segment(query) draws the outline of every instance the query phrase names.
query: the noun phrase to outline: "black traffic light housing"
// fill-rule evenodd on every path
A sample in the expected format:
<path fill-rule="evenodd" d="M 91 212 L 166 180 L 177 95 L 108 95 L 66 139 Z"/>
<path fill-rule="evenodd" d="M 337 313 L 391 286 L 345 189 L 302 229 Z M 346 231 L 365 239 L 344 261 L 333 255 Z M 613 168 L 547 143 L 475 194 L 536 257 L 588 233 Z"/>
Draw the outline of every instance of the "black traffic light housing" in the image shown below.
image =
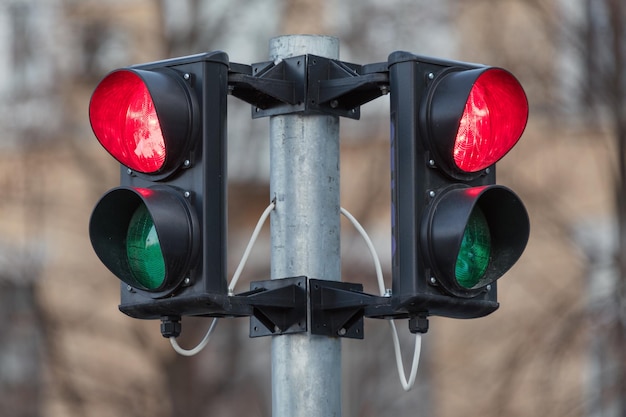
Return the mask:
<path fill-rule="evenodd" d="M 469 95 L 478 78 L 487 71 L 505 71 L 476 65 L 423 57 L 403 52 L 394 52 L 389 58 L 391 137 L 392 207 L 392 303 L 396 314 L 403 312 L 410 316 L 436 315 L 457 318 L 474 318 L 489 314 L 498 308 L 496 280 L 515 263 L 523 251 L 529 235 L 528 215 L 520 199 L 506 187 L 495 185 L 495 163 L 517 142 L 527 118 L 527 108 L 520 108 L 518 115 L 523 121 L 514 121 L 513 126 L 503 129 L 516 135 L 499 154 L 486 156 L 486 165 L 474 171 L 462 170 L 453 160 L 454 148 L 454 138 L 465 122 L 461 120 L 467 102 L 474 99 Z M 470 222 L 481 226 L 486 246 L 490 249 L 481 262 L 478 272 L 474 271 L 472 285 L 464 285 L 457 275 L 461 274 L 462 247 L 468 247 L 470 259 L 477 259 L 465 232 L 470 233 Z M 521 87 L 513 87 L 516 103 L 526 103 Z M 502 73 L 506 81 L 518 86 L 509 73 Z"/>
<path fill-rule="evenodd" d="M 103 79 L 95 91 L 90 104 L 90 116 L 94 132 L 102 144 L 121 164 L 121 185 L 105 194 L 97 204 L 90 219 L 90 236 L 94 250 L 104 264 L 122 281 L 120 310 L 131 317 L 146 319 L 157 319 L 164 316 L 219 314 L 227 296 L 226 267 L 226 110 L 229 62 L 225 52 L 207 53 L 134 66 L 114 71 Z M 158 134 L 148 133 L 150 123 L 159 125 L 166 153 L 156 168 L 146 163 L 144 170 L 138 157 L 150 157 L 158 151 L 143 149 L 153 144 Z M 146 243 L 157 236 L 158 249 L 132 248 L 129 243 L 131 230 L 135 230 Z M 151 122 L 137 127 L 130 116 L 132 111 L 145 112 L 152 105 L 154 109 Z M 142 93 L 135 106 L 120 79 L 126 77 Z M 150 250 L 159 250 L 164 262 L 149 264 L 145 259 Z M 159 276 L 153 286 L 149 278 L 142 277 L 150 274 Z M 136 218 L 139 207 L 144 210 L 143 218 Z M 129 129 L 137 129 L 128 136 L 123 135 Z M 154 226 L 151 235 L 146 220 Z"/>

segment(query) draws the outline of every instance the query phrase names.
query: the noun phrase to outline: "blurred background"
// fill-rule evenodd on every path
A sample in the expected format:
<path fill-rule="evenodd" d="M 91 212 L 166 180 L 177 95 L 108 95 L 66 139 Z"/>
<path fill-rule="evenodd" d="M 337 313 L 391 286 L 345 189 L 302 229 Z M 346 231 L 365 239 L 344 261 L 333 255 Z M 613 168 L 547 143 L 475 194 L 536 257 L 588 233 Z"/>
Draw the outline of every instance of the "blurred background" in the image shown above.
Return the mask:
<path fill-rule="evenodd" d="M 0 0 L 0 316 L 6 320 L 0 332 L 0 415 L 7 417 L 270 416 L 270 338 L 248 339 L 248 319 L 221 320 L 206 350 L 191 359 L 177 356 L 159 332 L 159 322 L 129 319 L 117 310 L 120 283 L 97 259 L 88 240 L 87 223 L 98 197 L 119 183 L 119 165 L 101 148 L 90 130 L 87 111 L 91 91 L 105 74 L 117 67 L 212 50 L 226 50 L 232 62 L 248 64 L 268 60 L 270 37 L 302 33 L 338 36 L 341 60 L 362 64 L 386 61 L 389 53 L 397 50 L 505 67 L 517 76 L 529 95 L 530 121 L 520 142 L 498 165 L 498 182 L 515 189 L 526 205 L 531 219 L 531 238 L 523 257 L 499 284 L 500 310 L 485 318 L 473 320 L 431 319 L 415 388 L 405 394 L 398 380 L 388 326 L 382 321 L 366 320 L 365 339 L 343 341 L 343 409 L 345 417 L 396 416 L 626 416 L 626 4 L 621 0 L 351 0 L 339 1 L 305 0 Z M 361 107 L 361 121 L 341 120 L 341 201 L 366 227 L 382 259 L 386 281 L 390 282 L 389 98 L 383 97 Z M 269 202 L 268 119 L 251 120 L 249 106 L 231 97 L 229 101 L 229 276 L 234 271 L 260 213 Z M 342 279 L 363 283 L 369 292 L 376 292 L 374 266 L 362 240 L 348 223 L 342 223 Z M 269 231 L 265 228 L 246 267 L 239 290 L 248 288 L 247 281 L 269 279 Z M 210 323 L 208 319 L 185 319 L 180 344 L 188 348 L 196 344 Z M 406 368 L 413 345 L 407 327 L 401 323 Z"/>

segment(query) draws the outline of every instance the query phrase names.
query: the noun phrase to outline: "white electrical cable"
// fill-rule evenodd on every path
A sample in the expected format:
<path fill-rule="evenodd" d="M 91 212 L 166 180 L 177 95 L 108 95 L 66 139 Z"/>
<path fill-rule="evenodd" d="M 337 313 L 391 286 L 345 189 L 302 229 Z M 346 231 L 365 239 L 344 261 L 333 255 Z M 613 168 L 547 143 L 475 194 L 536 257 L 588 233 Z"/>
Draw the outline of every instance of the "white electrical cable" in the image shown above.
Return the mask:
<path fill-rule="evenodd" d="M 234 289 L 240 277 L 252 249 L 266 220 L 276 205 L 273 201 L 265 210 L 258 221 L 242 257 L 228 287 L 228 293 L 231 297 L 234 293 Z M 214 329 L 218 322 L 218 318 L 214 318 L 207 332 L 202 340 L 195 348 L 188 350 L 181 347 L 176 340 L 176 337 L 170 337 L 169 340 L 174 350 L 179 354 L 185 356 L 194 356 L 205 348 Z"/>
<path fill-rule="evenodd" d="M 410 374 L 407 381 L 402 359 L 400 344 L 397 329 L 394 320 L 389 320 L 391 329 L 397 368 L 401 384 L 405 391 L 411 390 L 415 382 L 421 351 L 421 341 L 422 343 L 421 333 L 416 333 L 415 344 Z M 379 258 L 372 242 L 364 228 L 360 224 L 347 210 L 342 207 L 340 211 L 353 225 L 361 235 L 365 241 L 368 248 L 373 258 L 375 264 L 377 279 L 379 290 L 383 297 L 386 293 L 383 276 L 382 269 Z"/>
<path fill-rule="evenodd" d="M 414 385 L 417 373 L 421 351 L 422 333 L 415 333 L 415 343 L 409 380 L 407 381 L 402 361 L 400 344 L 398 334 L 394 320 L 388 320 L 392 331 L 392 336 L 398 372 L 403 389 L 407 392 L 411 390 Z"/>
<path fill-rule="evenodd" d="M 275 203 L 271 202 L 265 210 L 259 219 L 248 244 L 245 250 L 241 260 L 232 278 L 228 288 L 229 295 L 234 295 L 234 289 L 239 279 L 252 249 L 256 241 L 265 222 L 269 216 L 271 212 L 275 207 Z"/>
<path fill-rule="evenodd" d="M 213 318 L 213 319 L 209 328 L 201 342 L 194 348 L 188 350 L 181 347 L 174 336 L 169 338 L 171 344 L 174 350 L 179 354 L 183 356 L 194 356 L 205 348 L 209 341 L 210 336 L 218 322 L 218 318 Z"/>
<path fill-rule="evenodd" d="M 379 258 L 372 242 L 364 228 L 361 225 L 345 208 L 341 207 L 340 209 L 341 213 L 348 219 L 364 239 L 367 246 L 373 258 L 375 265 L 377 280 L 379 288 L 380 293 L 383 297 L 385 295 L 386 291 L 383 278 L 383 274 L 381 264 Z"/>

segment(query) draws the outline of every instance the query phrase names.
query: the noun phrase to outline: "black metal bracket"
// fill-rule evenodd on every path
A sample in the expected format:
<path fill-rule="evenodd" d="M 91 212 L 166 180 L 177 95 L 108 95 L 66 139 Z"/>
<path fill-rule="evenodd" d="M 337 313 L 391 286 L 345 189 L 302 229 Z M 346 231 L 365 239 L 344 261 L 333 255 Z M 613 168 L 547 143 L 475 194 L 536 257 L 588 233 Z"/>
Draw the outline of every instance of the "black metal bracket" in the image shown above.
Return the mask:
<path fill-rule="evenodd" d="M 282 112 L 290 113 L 304 110 L 303 102 L 304 92 L 304 79 L 300 73 L 303 72 L 304 64 L 301 57 L 284 59 L 278 63 L 270 62 L 264 62 L 250 65 L 238 64 L 232 64 L 228 82 L 230 94 L 244 101 L 253 105 L 252 113 L 253 119 L 267 115 L 280 114 L 277 110 L 282 108 Z"/>
<path fill-rule="evenodd" d="M 229 90 L 232 95 L 253 105 L 251 117 L 255 118 L 294 113 L 317 113 L 340 116 L 356 119 L 360 118 L 360 106 L 388 92 L 389 82 L 387 63 L 368 64 L 363 66 L 308 54 L 289 58 L 274 62 L 270 61 L 249 65 L 232 63 L 229 75 Z"/>
<path fill-rule="evenodd" d="M 363 319 L 365 307 L 371 302 L 372 296 L 362 292 L 363 288 L 362 284 L 333 281 L 310 279 L 311 318 L 311 333 L 326 336 L 334 336 L 359 339 L 364 339 Z"/>
<path fill-rule="evenodd" d="M 310 319 L 310 334 L 358 339 L 364 339 L 364 318 L 391 319 L 409 319 L 409 329 L 413 332 L 425 333 L 428 329 L 427 310 L 413 308 L 416 300 L 412 299 L 404 303 L 394 297 L 380 296 L 364 293 L 362 284 L 314 279 L 309 279 L 305 276 L 259 281 L 253 281 L 250 285 L 250 291 L 234 295 L 209 298 L 200 296 L 187 310 L 197 316 L 216 317 L 250 317 L 250 337 L 257 337 L 307 332 Z M 161 316 L 161 332 L 164 337 L 177 337 L 182 331 L 181 316 L 166 313 L 169 303 Z"/>
<path fill-rule="evenodd" d="M 323 113 L 331 114 L 356 119 L 360 119 L 360 106 L 389 92 L 389 80 L 387 68 L 387 63 L 373 64 L 363 66 L 316 56 L 310 56 L 308 93 L 309 107 Z"/>
<path fill-rule="evenodd" d="M 250 337 L 256 337 L 272 335 L 307 332 L 307 277 L 300 277 L 251 282 L 251 292 L 238 295 L 237 297 L 245 296 L 245 302 L 253 307 L 250 319 Z"/>

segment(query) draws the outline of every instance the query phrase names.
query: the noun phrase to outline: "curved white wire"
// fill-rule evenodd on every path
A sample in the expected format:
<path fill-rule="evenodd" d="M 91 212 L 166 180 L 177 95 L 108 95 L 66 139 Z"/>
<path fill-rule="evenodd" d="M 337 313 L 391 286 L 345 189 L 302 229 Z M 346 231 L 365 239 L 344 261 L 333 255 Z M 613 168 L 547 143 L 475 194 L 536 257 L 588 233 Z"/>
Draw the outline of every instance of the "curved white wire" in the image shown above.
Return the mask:
<path fill-rule="evenodd" d="M 234 289 L 239 279 L 252 249 L 257 239 L 264 224 L 271 212 L 275 207 L 275 203 L 271 202 L 267 207 L 259 219 L 252 234 L 248 244 L 245 250 L 241 260 L 235 272 L 234 273 L 228 288 L 229 295 L 234 295 Z"/>
<path fill-rule="evenodd" d="M 170 337 L 169 339 L 172 346 L 175 351 L 179 354 L 183 356 L 194 356 L 205 348 L 209 341 L 210 336 L 218 322 L 218 318 L 213 318 L 210 326 L 204 337 L 198 345 L 192 349 L 187 350 L 181 347 L 178 343 L 175 336 Z"/>
<path fill-rule="evenodd" d="M 386 291 L 383 278 L 383 274 L 381 264 L 379 258 L 372 242 L 364 228 L 362 226 L 345 208 L 341 207 L 340 211 L 352 224 L 364 239 L 367 246 L 373 258 L 375 266 L 377 279 L 379 290 L 381 295 L 385 295 Z"/>
<path fill-rule="evenodd" d="M 402 359 L 400 344 L 397 329 L 394 320 L 389 320 L 391 329 L 397 368 L 401 384 L 405 391 L 411 390 L 415 382 L 420 358 L 422 337 L 421 333 L 416 333 L 415 344 L 410 374 L 407 381 Z M 364 228 L 360 224 L 347 210 L 342 207 L 340 211 L 353 225 L 361 235 L 365 241 L 374 261 L 375 265 L 378 285 L 380 293 L 384 296 L 386 292 L 384 282 L 381 264 L 379 258 L 372 242 Z"/>
<path fill-rule="evenodd" d="M 416 378 L 418 367 L 421 351 L 422 333 L 415 333 L 415 341 L 411 369 L 408 381 L 407 380 L 402 361 L 401 351 L 398 334 L 394 320 L 388 320 L 392 331 L 392 337 L 394 346 L 394 350 L 396 358 L 396 363 L 401 384 L 405 391 L 410 391 L 414 385 Z"/>
<path fill-rule="evenodd" d="M 271 202 L 267 207 L 259 219 L 241 259 L 228 287 L 228 292 L 231 297 L 234 293 L 234 289 L 240 277 L 252 249 L 266 220 L 275 206 L 275 202 Z M 180 347 L 175 337 L 170 337 L 169 340 L 174 350 L 179 354 L 185 356 L 194 356 L 205 348 L 209 341 L 210 336 L 218 322 L 218 318 L 214 318 L 207 332 L 199 344 L 192 349 L 188 350 Z"/>

